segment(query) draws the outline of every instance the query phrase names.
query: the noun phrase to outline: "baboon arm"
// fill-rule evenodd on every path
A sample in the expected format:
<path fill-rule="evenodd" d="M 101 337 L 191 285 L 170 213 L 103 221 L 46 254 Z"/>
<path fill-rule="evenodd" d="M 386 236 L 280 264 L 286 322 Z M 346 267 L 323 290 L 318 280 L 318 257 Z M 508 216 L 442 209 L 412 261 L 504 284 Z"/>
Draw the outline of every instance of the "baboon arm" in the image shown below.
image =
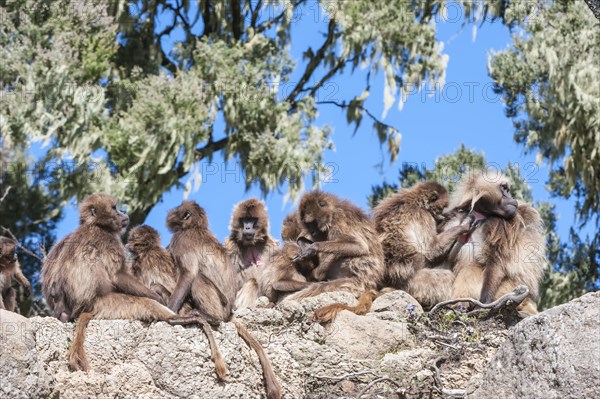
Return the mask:
<path fill-rule="evenodd" d="M 23 287 L 26 295 L 29 296 L 31 295 L 31 285 L 28 279 L 24 276 L 20 270 L 21 269 L 18 269 L 16 275 L 15 273 L 15 277 L 17 280 Z"/>
<path fill-rule="evenodd" d="M 327 253 L 334 254 L 339 257 L 351 257 L 367 255 L 369 251 L 368 245 L 364 242 L 355 238 L 355 237 L 348 235 L 342 235 L 334 240 L 317 242 L 313 244 L 317 247 L 318 251 L 322 253 Z"/>
<path fill-rule="evenodd" d="M 6 309 L 2 295 L 2 293 L 0 290 L 0 309 Z"/>
<path fill-rule="evenodd" d="M 17 266 L 14 276 L 19 283 L 24 287 L 27 289 L 28 288 L 30 288 L 30 283 L 28 279 L 24 276 L 20 268 L 18 267 Z"/>
<path fill-rule="evenodd" d="M 117 272 L 114 278 L 113 285 L 118 291 L 122 293 L 140 297 L 147 297 L 155 300 L 160 303 L 163 303 L 162 298 L 155 292 L 144 285 L 136 278 L 125 271 L 121 270 L 122 271 Z"/>
<path fill-rule="evenodd" d="M 316 281 L 321 281 L 325 280 L 328 271 L 336 259 L 333 255 L 329 255 L 320 257 L 318 266 L 312 270 L 311 275 L 312 279 Z"/>
<path fill-rule="evenodd" d="M 504 276 L 502 269 L 499 264 L 489 264 L 484 268 L 483 279 L 483 283 L 480 296 L 480 301 L 483 303 L 492 303 L 499 288 Z"/>
<path fill-rule="evenodd" d="M 157 294 L 162 297 L 166 304 L 171 295 L 171 292 L 163 285 L 159 283 L 153 283 L 150 288 Z"/>
<path fill-rule="evenodd" d="M 430 247 L 426 251 L 424 255 L 431 264 L 441 263 L 447 256 L 453 245 L 456 241 L 458 237 L 470 231 L 468 225 L 458 225 L 460 226 L 455 226 L 439 234 L 432 233 L 435 237 L 435 239 Z"/>
<path fill-rule="evenodd" d="M 184 270 L 180 275 L 175 289 L 170 298 L 168 306 L 173 312 L 178 312 L 181 308 L 187 296 L 189 295 L 193 279 L 193 275 L 188 271 Z"/>
<path fill-rule="evenodd" d="M 281 280 L 273 283 L 273 289 L 280 292 L 293 292 L 298 291 L 306 287 L 308 283 L 304 281 L 290 280 Z"/>

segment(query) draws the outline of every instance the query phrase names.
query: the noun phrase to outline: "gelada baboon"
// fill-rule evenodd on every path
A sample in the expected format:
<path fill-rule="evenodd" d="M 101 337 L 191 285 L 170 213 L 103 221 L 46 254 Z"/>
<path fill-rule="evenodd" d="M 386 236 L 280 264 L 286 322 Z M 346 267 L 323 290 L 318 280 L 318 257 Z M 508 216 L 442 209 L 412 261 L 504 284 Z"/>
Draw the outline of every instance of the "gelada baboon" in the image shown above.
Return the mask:
<path fill-rule="evenodd" d="M 385 270 L 384 285 L 406 291 L 425 307 L 430 307 L 440 302 L 451 298 L 454 275 L 451 270 L 435 266 L 441 265 L 455 241 L 460 236 L 469 232 L 470 228 L 468 220 L 441 233 L 437 232 L 438 222 L 444 218 L 442 214 L 449 201 L 448 192 L 443 186 L 433 181 L 414 184 L 411 188 L 401 190 L 382 200 L 373 210 L 374 221 L 382 244 L 385 258 Z"/>
<path fill-rule="evenodd" d="M 84 343 L 87 327 L 91 319 L 132 319 L 148 321 L 176 319 L 176 314 L 158 302 L 161 298 L 126 271 L 126 254 L 121 238 L 129 222 L 128 216 L 117 209 L 117 202 L 114 197 L 102 194 L 96 194 L 86 197 L 79 207 L 80 226 L 72 233 L 55 245 L 45 259 L 42 269 L 42 281 L 44 294 L 53 313 L 57 317 L 69 319 L 78 318 L 73 341 L 69 350 L 69 364 L 72 369 L 89 371 L 89 365 L 84 348 Z M 219 353 L 208 323 L 202 323 L 208 337 L 218 374 L 220 378 L 226 368 Z"/>
<path fill-rule="evenodd" d="M 16 307 L 16 290 L 11 287 L 12 277 L 14 277 L 23 287 L 27 295 L 31 295 L 31 286 L 29 281 L 23 274 L 20 267 L 17 256 L 17 250 L 18 242 L 12 238 L 0 237 L 0 309 L 4 309 L 13 312 Z"/>
<path fill-rule="evenodd" d="M 235 301 L 235 308 L 251 306 L 259 295 L 258 279 L 263 269 L 272 260 L 275 253 L 278 249 L 278 243 L 269 233 L 269 220 L 265 204 L 254 197 L 241 202 L 234 206 L 229 227 L 230 233 L 224 244 L 231 261 L 238 273 L 241 288 Z"/>
<path fill-rule="evenodd" d="M 454 215 L 444 229 L 449 230 L 468 215 L 472 215 L 477 221 L 477 226 L 472 233 L 463 237 L 452 252 L 451 259 L 455 277 L 453 288 L 453 298 L 468 297 L 478 299 L 484 303 L 489 303 L 505 294 L 510 293 L 520 284 L 526 285 L 530 291 L 529 297 L 518 309 L 529 314 L 538 313 L 535 302 L 546 263 L 545 250 L 545 229 L 539 213 L 533 207 L 512 198 L 508 178 L 497 171 L 489 169 L 484 171 L 467 172 L 462 178 L 450 201 L 450 208 Z"/>
<path fill-rule="evenodd" d="M 291 300 L 317 295 L 321 293 L 340 290 L 352 292 L 356 295 L 370 289 L 377 289 L 381 283 L 384 273 L 383 251 L 375 230 L 375 226 L 366 214 L 358 207 L 346 200 L 342 200 L 332 194 L 319 191 L 312 191 L 304 195 L 300 202 L 298 212 L 302 228 L 307 234 L 312 243 L 301 249 L 298 255 L 299 260 L 313 258 L 316 254 L 320 257 L 326 255 L 330 257 L 317 282 L 309 284 L 306 288 L 288 297 Z"/>
<path fill-rule="evenodd" d="M 195 310 L 214 323 L 231 320 L 233 305 L 238 286 L 238 277 L 236 271 L 231 263 L 227 252 L 208 228 L 208 221 L 205 211 L 197 203 L 190 201 L 185 201 L 178 207 L 170 211 L 167 218 L 167 226 L 173 234 L 168 248 L 172 255 L 179 270 L 179 279 L 169 302 L 169 308 L 173 311 L 179 311 L 184 299 L 189 297 Z M 232 320 L 239 334 L 257 353 L 263 370 L 268 398 L 281 398 L 281 388 L 273 371 L 271 364 L 259 342 L 249 333 L 243 325 L 236 320 Z"/>
<path fill-rule="evenodd" d="M 319 264 L 317 255 L 303 259 L 299 259 L 298 255 L 302 249 L 312 243 L 303 232 L 297 213 L 292 213 L 283 220 L 282 233 L 283 247 L 274 252 L 270 261 L 264 267 L 260 268 L 256 278 L 256 285 L 251 281 L 246 282 L 238 292 L 236 300 L 236 307 L 251 307 L 261 295 L 267 297 L 272 304 L 277 303 L 286 294 L 298 291 L 306 287 L 309 281 L 315 281 L 310 275 Z"/>
<path fill-rule="evenodd" d="M 164 303 L 168 303 L 171 295 L 176 285 L 178 277 L 178 272 L 171 254 L 161 246 L 159 233 L 152 227 L 145 225 L 137 226 L 130 230 L 126 246 L 128 264 L 132 274 L 141 281 L 144 285 L 160 295 Z"/>
<path fill-rule="evenodd" d="M 225 241 L 225 246 L 234 266 L 237 266 L 239 272 L 243 272 L 248 269 L 258 266 L 262 266 L 268 262 L 271 255 L 278 247 L 278 243 L 269 233 L 269 220 L 265 203 L 255 198 L 251 198 L 235 205 L 232 214 L 229 228 L 230 234 Z"/>

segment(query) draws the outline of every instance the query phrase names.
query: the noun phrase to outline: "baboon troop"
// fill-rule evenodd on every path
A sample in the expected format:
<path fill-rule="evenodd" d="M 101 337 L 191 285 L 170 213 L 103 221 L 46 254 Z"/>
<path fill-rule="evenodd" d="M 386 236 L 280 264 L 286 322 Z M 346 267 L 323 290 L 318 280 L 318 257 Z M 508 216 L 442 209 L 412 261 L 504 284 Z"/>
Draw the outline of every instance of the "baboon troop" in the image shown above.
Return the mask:
<path fill-rule="evenodd" d="M 333 194 L 317 190 L 304 193 L 297 209 L 284 219 L 281 232 L 282 246 L 269 234 L 269 216 L 264 202 L 254 198 L 235 204 L 229 226 L 230 234 L 222 244 L 211 231 L 205 210 L 194 201 L 185 201 L 167 213 L 166 224 L 172 235 L 167 249 L 162 247 L 158 231 L 147 225 L 135 226 L 128 232 L 126 245 L 122 241 L 129 224 L 129 217 L 118 208 L 117 198 L 103 194 L 89 195 L 79 205 L 79 227 L 52 247 L 43 261 L 41 276 L 42 291 L 53 316 L 64 322 L 77 321 L 73 341 L 68 351 L 68 364 L 72 370 L 90 370 L 84 346 L 87 327 L 91 319 L 132 319 L 146 321 L 164 321 L 173 325 L 199 325 L 207 335 L 218 380 L 227 381 L 228 368 L 213 336 L 213 328 L 224 322 L 232 322 L 241 338 L 257 353 L 263 372 L 268 398 L 282 398 L 282 389 L 262 346 L 235 317 L 235 309 L 255 307 L 259 297 L 267 297 L 271 307 L 282 301 L 298 300 L 330 291 L 347 291 L 358 297 L 358 306 L 332 304 L 316 310 L 309 320 L 324 323 L 331 322 L 343 309 L 366 315 L 376 297 L 389 290 L 399 289 L 413 295 L 426 309 L 448 299 L 472 298 L 488 304 L 522 284 L 529 288 L 529 296 L 518 309 L 527 314 L 537 313 L 536 300 L 545 265 L 545 230 L 540 215 L 533 207 L 512 198 L 508 179 L 499 172 L 483 170 L 466 172 L 452 193 L 435 181 L 421 182 L 392 194 L 378 203 L 369 215 L 352 203 Z M 17 257 L 17 240 L 0 236 L 0 309 L 16 310 L 16 292 L 11 283 L 13 277 L 29 292 L 30 284 L 21 271 Z"/>

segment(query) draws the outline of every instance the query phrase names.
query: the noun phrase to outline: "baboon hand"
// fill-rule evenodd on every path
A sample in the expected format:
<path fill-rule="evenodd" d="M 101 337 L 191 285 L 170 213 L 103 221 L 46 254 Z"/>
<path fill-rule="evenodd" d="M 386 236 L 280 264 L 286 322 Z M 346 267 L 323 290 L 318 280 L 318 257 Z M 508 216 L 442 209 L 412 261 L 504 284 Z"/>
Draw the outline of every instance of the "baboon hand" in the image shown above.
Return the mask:
<path fill-rule="evenodd" d="M 30 297 L 32 293 L 31 285 L 29 284 L 27 284 L 23 286 L 25 295 L 28 297 Z"/>

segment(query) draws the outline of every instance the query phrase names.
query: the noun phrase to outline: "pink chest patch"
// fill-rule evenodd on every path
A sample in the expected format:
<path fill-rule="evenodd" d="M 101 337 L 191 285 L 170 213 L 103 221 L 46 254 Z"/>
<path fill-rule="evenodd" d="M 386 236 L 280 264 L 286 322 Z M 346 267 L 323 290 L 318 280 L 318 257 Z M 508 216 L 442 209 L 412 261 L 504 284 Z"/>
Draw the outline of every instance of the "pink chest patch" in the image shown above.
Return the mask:
<path fill-rule="evenodd" d="M 254 248 L 252 248 L 245 253 L 243 261 L 245 267 L 248 267 L 253 265 L 260 266 L 264 264 L 260 251 Z"/>

